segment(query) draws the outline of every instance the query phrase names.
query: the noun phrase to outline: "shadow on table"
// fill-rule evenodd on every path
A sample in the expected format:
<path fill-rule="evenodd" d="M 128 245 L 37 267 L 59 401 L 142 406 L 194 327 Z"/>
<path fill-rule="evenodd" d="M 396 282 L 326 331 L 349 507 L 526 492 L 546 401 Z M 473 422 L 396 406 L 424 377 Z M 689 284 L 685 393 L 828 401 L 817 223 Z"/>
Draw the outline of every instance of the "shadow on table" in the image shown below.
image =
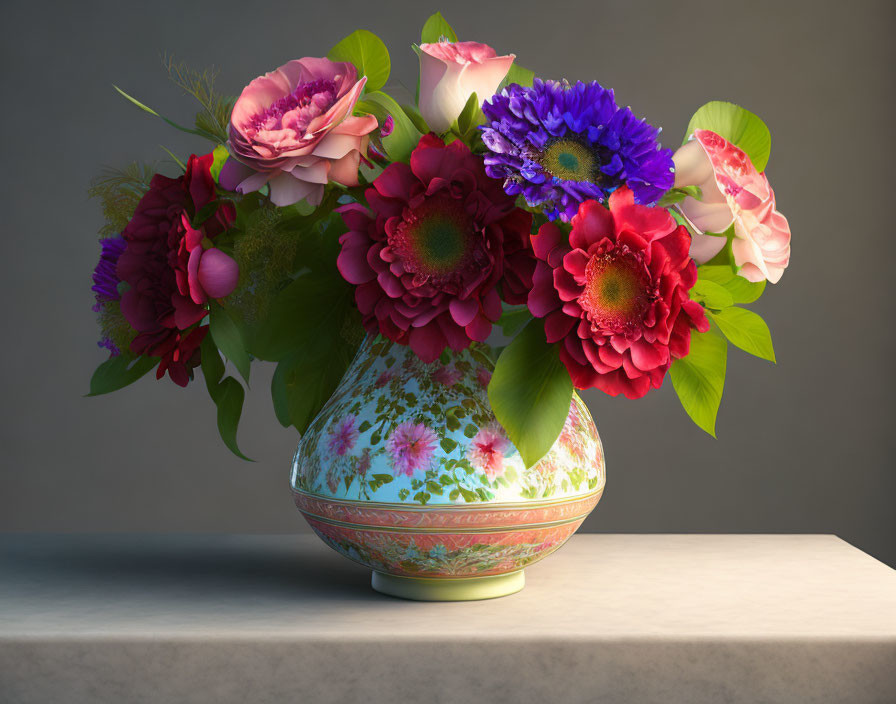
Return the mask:
<path fill-rule="evenodd" d="M 225 535 L 151 536 L 132 535 L 55 535 L 16 536 L 14 541 L 0 543 L 2 562 L 15 573 L 14 585 L 20 589 L 39 588 L 52 578 L 57 590 L 61 579 L 74 590 L 88 584 L 111 594 L 188 592 L 193 595 L 204 590 L 220 598 L 239 594 L 259 598 L 271 597 L 304 600 L 325 597 L 353 601 L 368 601 L 380 598 L 370 589 L 370 571 L 320 545 L 309 551 L 307 541 L 291 536 L 233 536 Z"/>

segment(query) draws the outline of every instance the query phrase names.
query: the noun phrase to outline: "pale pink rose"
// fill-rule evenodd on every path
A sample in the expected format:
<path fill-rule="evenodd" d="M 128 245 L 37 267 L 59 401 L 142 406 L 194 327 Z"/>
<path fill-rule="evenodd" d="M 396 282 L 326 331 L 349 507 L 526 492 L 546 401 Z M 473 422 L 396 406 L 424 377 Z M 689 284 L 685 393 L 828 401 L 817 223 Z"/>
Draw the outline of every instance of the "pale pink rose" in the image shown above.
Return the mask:
<path fill-rule="evenodd" d="M 476 92 L 480 104 L 493 96 L 512 65 L 516 55 L 497 56 L 494 48 L 475 42 L 440 42 L 420 44 L 420 86 L 419 103 L 420 111 L 430 128 L 437 133 L 445 133 L 457 118 L 471 95 Z"/>
<path fill-rule="evenodd" d="M 232 157 L 225 164 L 219 177 L 221 187 L 243 193 L 255 191 L 269 183 L 271 201 L 277 206 L 287 206 L 304 199 L 313 205 L 320 204 L 326 184 L 331 181 L 350 186 L 358 185 L 358 171 L 361 154 L 367 151 L 370 133 L 378 127 L 374 116 L 353 117 L 352 112 L 366 81 L 366 76 L 358 80 L 356 68 L 349 62 L 333 62 L 328 59 L 306 57 L 289 63 L 252 81 L 244 90 L 236 102 L 231 115 L 229 148 Z"/>
<path fill-rule="evenodd" d="M 681 211 L 698 233 L 693 239 L 690 254 L 699 264 L 707 261 L 720 252 L 726 241 L 723 237 L 706 236 L 703 232 L 723 233 L 733 222 L 735 238 L 732 243 L 732 251 L 741 276 L 753 282 L 765 280 L 776 284 L 789 264 L 791 232 L 786 218 L 776 210 L 775 196 L 764 173 L 759 173 L 744 152 L 715 133 L 707 130 L 697 130 L 693 139 L 676 151 L 673 157 L 675 165 L 675 187 L 695 185 L 702 190 L 702 201 L 689 197 L 680 204 Z"/>

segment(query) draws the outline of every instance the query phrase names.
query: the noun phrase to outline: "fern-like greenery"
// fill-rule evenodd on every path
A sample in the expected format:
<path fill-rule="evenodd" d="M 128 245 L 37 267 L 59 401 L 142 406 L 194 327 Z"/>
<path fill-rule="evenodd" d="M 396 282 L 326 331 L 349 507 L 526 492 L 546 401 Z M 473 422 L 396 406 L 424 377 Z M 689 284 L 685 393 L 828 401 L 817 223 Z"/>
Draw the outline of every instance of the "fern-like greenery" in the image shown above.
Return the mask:
<path fill-rule="evenodd" d="M 191 68 L 169 56 L 165 56 L 162 61 L 171 81 L 198 102 L 202 109 L 196 114 L 195 123 L 196 128 L 215 136 L 224 144 L 228 138 L 228 126 L 235 99 L 215 93 L 214 85 L 218 72 L 213 68 L 200 71 Z"/>
<path fill-rule="evenodd" d="M 91 183 L 88 189 L 88 196 L 100 200 L 105 222 L 99 233 L 103 237 L 113 236 L 121 232 L 130 220 L 139 201 L 148 190 L 155 171 L 153 166 L 134 162 L 121 169 L 106 168 Z"/>

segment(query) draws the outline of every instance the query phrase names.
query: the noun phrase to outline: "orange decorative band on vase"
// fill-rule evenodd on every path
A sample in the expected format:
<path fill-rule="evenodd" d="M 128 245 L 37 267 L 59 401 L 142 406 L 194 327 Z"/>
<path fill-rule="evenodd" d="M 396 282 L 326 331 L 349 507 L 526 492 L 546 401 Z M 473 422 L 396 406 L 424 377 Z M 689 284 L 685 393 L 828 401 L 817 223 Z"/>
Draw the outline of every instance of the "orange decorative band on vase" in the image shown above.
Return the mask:
<path fill-rule="evenodd" d="M 605 484 L 604 457 L 600 439 L 588 409 L 578 396 L 573 395 L 567 420 L 552 448 L 539 462 L 527 467 L 495 418 L 486 393 L 491 367 L 484 350 L 476 346 L 425 365 L 408 348 L 368 337 L 335 392 L 303 436 L 292 464 L 291 483 L 295 503 L 317 535 L 339 553 L 375 571 L 374 588 L 399 596 L 421 599 L 456 599 L 487 598 L 517 591 L 523 586 L 522 569 L 556 550 L 573 534 L 601 498 Z M 439 586 L 438 580 L 449 580 L 454 587 Z"/>

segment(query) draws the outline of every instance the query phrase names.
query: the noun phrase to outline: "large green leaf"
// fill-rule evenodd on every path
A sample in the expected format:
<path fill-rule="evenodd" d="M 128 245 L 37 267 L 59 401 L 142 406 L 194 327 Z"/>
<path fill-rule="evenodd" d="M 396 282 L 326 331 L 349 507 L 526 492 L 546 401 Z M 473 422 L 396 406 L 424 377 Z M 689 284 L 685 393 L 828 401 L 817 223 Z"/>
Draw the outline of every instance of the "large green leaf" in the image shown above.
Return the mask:
<path fill-rule="evenodd" d="M 332 48 L 328 54 L 328 58 L 334 61 L 351 62 L 358 69 L 359 75 L 367 76 L 367 82 L 365 87 L 366 91 L 377 91 L 385 84 L 389 77 L 391 68 L 389 52 L 382 40 L 371 32 L 362 29 L 354 32 L 343 39 Z"/>
<path fill-rule="evenodd" d="M 749 353 L 766 360 L 776 362 L 770 331 L 764 320 L 754 312 L 740 307 L 731 307 L 711 314 L 712 318 L 729 341 L 736 346 Z"/>
<path fill-rule="evenodd" d="M 308 425 L 320 411 L 336 389 L 356 352 L 357 346 L 348 343 L 338 335 L 319 338 L 313 343 L 294 352 L 279 362 L 272 379 L 271 393 L 278 421 L 285 427 L 292 425 L 302 434 Z"/>
<path fill-rule="evenodd" d="M 440 12 L 437 12 L 429 17 L 422 28 L 421 37 L 421 43 L 436 43 L 440 41 L 442 37 L 446 38 L 449 42 L 457 42 L 458 40 L 456 33 Z"/>
<path fill-rule="evenodd" d="M 366 94 L 364 99 L 356 104 L 356 111 L 367 112 L 376 116 L 381 125 L 385 122 L 387 116 L 391 115 L 394 123 L 393 131 L 381 140 L 389 158 L 394 161 L 408 162 L 411 154 L 422 136 L 420 132 L 402 108 L 395 100 L 385 93 L 379 91 Z"/>
<path fill-rule="evenodd" d="M 220 383 L 216 401 L 217 409 L 217 422 L 219 433 L 226 446 L 236 455 L 242 459 L 249 461 L 253 461 L 241 452 L 237 443 L 236 434 L 242 410 L 245 394 L 243 387 L 235 378 L 227 376 Z"/>
<path fill-rule="evenodd" d="M 722 286 L 712 281 L 702 280 L 698 280 L 690 291 L 692 299 L 703 304 L 708 308 L 719 310 L 733 305 L 734 301 L 730 293 Z"/>
<path fill-rule="evenodd" d="M 756 169 L 761 172 L 765 170 L 770 155 L 771 139 L 769 130 L 763 121 L 753 113 L 733 103 L 721 101 L 711 101 L 698 109 L 691 119 L 686 132 L 685 141 L 698 129 L 706 129 L 716 133 L 746 152 Z"/>
<path fill-rule="evenodd" d="M 766 285 L 765 280 L 754 283 L 736 274 L 730 265 L 703 265 L 698 268 L 698 281 L 708 281 L 718 284 L 727 290 L 735 303 L 744 304 L 752 303 L 762 295 Z"/>
<path fill-rule="evenodd" d="M 727 345 L 724 339 L 712 331 L 704 333 L 691 331 L 690 352 L 686 357 L 674 361 L 670 369 L 670 376 L 675 390 L 684 409 L 695 423 L 706 432 L 715 437 L 715 423 L 723 391 L 727 359 Z"/>
<path fill-rule="evenodd" d="M 87 396 L 96 396 L 112 392 L 128 386 L 142 377 L 159 363 L 159 358 L 143 356 L 135 358 L 127 354 L 123 353 L 110 358 L 98 366 L 94 372 L 90 381 L 90 390 Z"/>
<path fill-rule="evenodd" d="M 234 365 L 247 383 L 249 382 L 251 362 L 242 333 L 237 325 L 226 310 L 219 305 L 212 303 L 209 314 L 209 324 L 211 336 L 218 348 Z"/>
<path fill-rule="evenodd" d="M 336 274 L 312 271 L 301 275 L 285 288 L 274 301 L 266 319 L 256 332 L 251 352 L 258 358 L 270 361 L 277 361 L 323 335 L 329 335 L 334 328 L 338 333 L 347 312 L 353 304 L 353 288 Z"/>
<path fill-rule="evenodd" d="M 559 435 L 569 413 L 573 387 L 568 371 L 559 359 L 557 347 L 546 342 L 543 321 L 534 318 L 504 350 L 498 359 L 488 390 L 489 399 L 497 418 L 520 453 L 526 466 L 530 467 L 536 463 L 549 451 Z"/>

